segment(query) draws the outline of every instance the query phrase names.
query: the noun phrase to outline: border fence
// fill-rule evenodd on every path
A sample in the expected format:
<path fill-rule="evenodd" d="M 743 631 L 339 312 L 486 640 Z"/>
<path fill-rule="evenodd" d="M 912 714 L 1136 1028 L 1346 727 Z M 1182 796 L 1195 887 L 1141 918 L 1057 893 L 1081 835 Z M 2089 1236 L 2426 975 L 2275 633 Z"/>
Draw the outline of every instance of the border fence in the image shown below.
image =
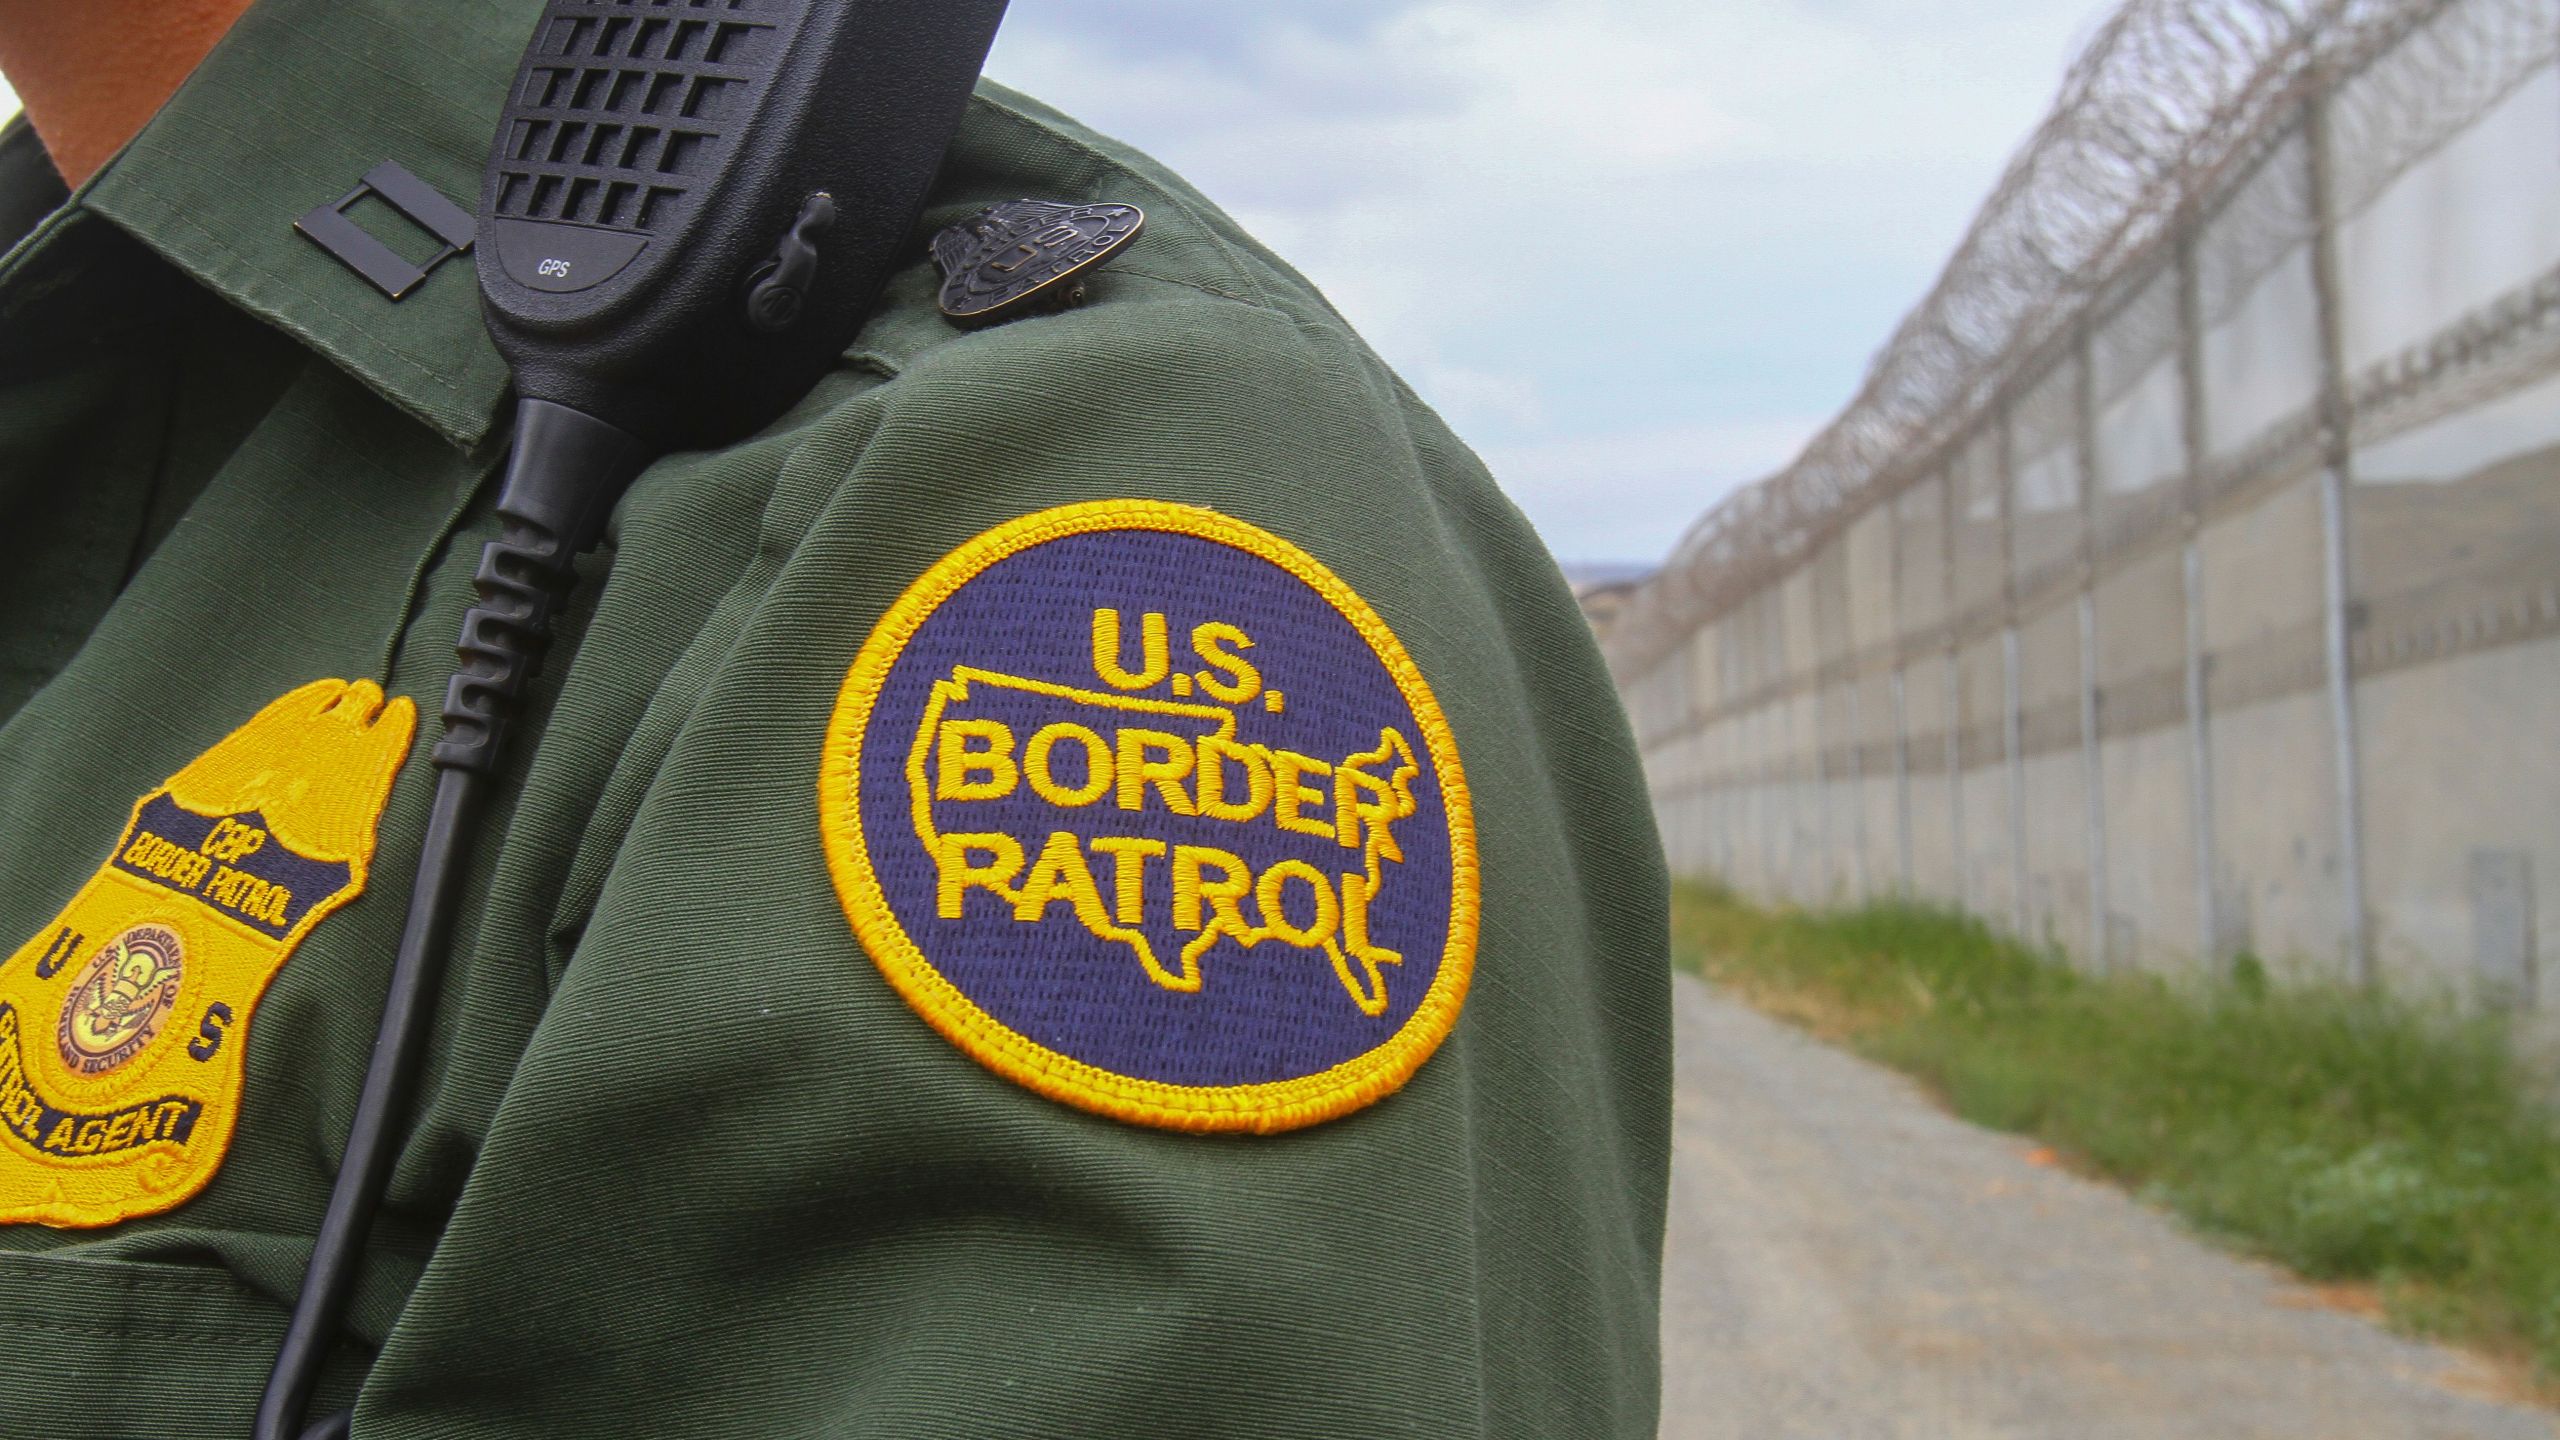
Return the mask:
<path fill-rule="evenodd" d="M 2487 1006 L 2535 1005 L 2538 937 L 2560 926 L 2560 466 L 2560 0 L 2134 0 L 2100 31 L 1933 289 L 1874 362 L 1860 395 L 1788 468 L 1710 511 L 1604 628 L 1603 641 L 1635 725 L 1674 873 L 1717 876 L 1749 895 L 1813 905 L 1903 895 L 1959 906 L 2090 967 L 2221 968 L 2248 952 L 2277 970 L 2455 993 Z"/>

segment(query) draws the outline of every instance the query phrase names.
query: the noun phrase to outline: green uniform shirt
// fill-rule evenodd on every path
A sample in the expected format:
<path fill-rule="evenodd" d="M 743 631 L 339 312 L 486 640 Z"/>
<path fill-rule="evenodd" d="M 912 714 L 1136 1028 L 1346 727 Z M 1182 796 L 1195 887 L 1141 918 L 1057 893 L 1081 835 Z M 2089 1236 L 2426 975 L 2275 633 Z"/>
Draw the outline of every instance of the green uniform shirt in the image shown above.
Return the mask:
<path fill-rule="evenodd" d="M 1476 461 L 1300 278 L 1162 167 L 992 84 L 970 111 L 924 233 L 1014 196 L 1140 204 L 1149 227 L 1075 311 L 964 334 L 939 316 L 923 241 L 844 360 L 787 417 L 743 444 L 659 461 L 631 489 L 546 662 L 476 854 L 423 1081 L 322 1408 L 355 1404 L 357 1436 L 1651 1436 L 1668 1075 L 1663 873 L 1631 744 L 1596 651 L 1552 562 Z M 429 711 L 390 788 L 364 893 L 308 930 L 246 1018 L 237 1130 L 201 1193 L 163 1212 L 89 1228 L 0 1224 L 0 1436 L 245 1436 L 345 1143 L 435 779 L 427 755 L 488 513 L 509 403 L 467 263 L 448 264 L 395 304 L 291 229 L 387 158 L 467 203 L 534 7 L 529 1 L 262 0 L 132 146 L 66 202 L 23 123 L 1 138 L 0 461 L 0 950 L 50 973 L 88 957 L 35 943 L 110 863 L 161 863 L 120 845 L 136 806 L 275 699 L 324 677 L 368 681 Z M 1452 1033 L 1401 1089 L 1339 1118 L 1273 1135 L 1173 1133 L 1063 1105 L 979 1063 L 921 1019 L 865 951 L 831 876 L 817 789 L 827 733 L 850 667 L 901 592 L 976 535 L 1055 506 L 1154 500 L 1220 511 L 1304 550 L 1373 607 L 1439 701 L 1471 794 L 1482 911 L 1471 987 Z M 183 1010 L 151 1044 L 221 1049 L 220 1023 Z M 51 1015 L 31 1014 L 16 1041 L 52 1047 Z"/>

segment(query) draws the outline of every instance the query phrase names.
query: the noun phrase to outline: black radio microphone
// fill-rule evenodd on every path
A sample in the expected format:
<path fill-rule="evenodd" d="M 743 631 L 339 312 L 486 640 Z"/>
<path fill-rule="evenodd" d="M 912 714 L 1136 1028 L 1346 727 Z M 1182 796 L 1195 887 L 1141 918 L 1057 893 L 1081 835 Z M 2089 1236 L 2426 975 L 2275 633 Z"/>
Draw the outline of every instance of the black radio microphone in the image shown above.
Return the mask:
<path fill-rule="evenodd" d="M 572 408 L 664 449 L 715 444 L 747 435 L 794 403 L 843 349 L 892 268 L 911 257 L 914 225 L 1004 9 L 1001 0 L 724 0 L 718 4 L 553 0 L 523 58 L 484 173 L 477 263 L 489 328 L 524 396 Z"/>
<path fill-rule="evenodd" d="M 434 755 L 439 777 L 410 906 L 351 1133 L 299 1297 L 256 1418 L 255 1440 L 304 1440 L 348 1434 L 347 1413 L 299 1428 L 342 1317 L 394 1156 L 392 1131 L 415 1079 L 475 823 L 516 702 L 573 582 L 575 556 L 597 541 L 622 490 L 659 453 L 738 440 L 783 414 L 840 355 L 911 246 L 916 222 L 1004 12 L 1006 0 L 549 0 L 520 64 L 484 172 L 475 254 L 488 332 L 512 368 L 518 402 L 511 450 L 496 507 L 503 533 L 484 547 Z"/>

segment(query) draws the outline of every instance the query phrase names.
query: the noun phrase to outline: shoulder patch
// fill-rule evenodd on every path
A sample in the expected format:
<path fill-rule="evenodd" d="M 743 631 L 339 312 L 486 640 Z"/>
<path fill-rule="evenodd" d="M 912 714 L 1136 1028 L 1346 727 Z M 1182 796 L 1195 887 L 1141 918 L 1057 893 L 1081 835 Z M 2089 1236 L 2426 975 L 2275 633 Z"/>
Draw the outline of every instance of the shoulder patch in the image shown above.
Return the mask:
<path fill-rule="evenodd" d="M 932 1027 L 990 1068 L 1048 1097 L 1128 1121 L 1177 1130 L 1278 1132 L 1340 1116 L 1396 1090 L 1454 1025 L 1467 990 L 1477 937 L 1478 875 L 1469 798 L 1450 729 L 1426 682 L 1385 622 L 1331 570 L 1282 538 L 1211 510 L 1120 500 L 1053 508 L 988 531 L 929 569 L 888 611 L 848 672 L 827 734 L 818 799 L 834 885 L 855 931 L 888 981 Z"/>
<path fill-rule="evenodd" d="M 321 680 L 279 698 L 138 802 L 106 860 L 62 912 L 0 965 L 0 1221 L 90 1228 L 168 1210 L 196 1194 L 222 1164 L 242 1103 L 246 1030 L 269 981 L 311 929 L 364 889 L 380 813 L 415 732 L 415 706 L 368 683 Z"/>

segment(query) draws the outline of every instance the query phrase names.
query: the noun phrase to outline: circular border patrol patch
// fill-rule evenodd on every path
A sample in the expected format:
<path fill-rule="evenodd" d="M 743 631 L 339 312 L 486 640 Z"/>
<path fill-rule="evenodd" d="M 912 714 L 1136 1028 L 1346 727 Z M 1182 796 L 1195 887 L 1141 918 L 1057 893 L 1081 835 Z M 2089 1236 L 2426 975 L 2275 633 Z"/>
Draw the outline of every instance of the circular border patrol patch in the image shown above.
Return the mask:
<path fill-rule="evenodd" d="M 826 736 L 818 802 L 832 878 L 852 926 L 890 985 L 936 1030 L 985 1065 L 1045 1096 L 1120 1119 L 1174 1130 L 1278 1132 L 1341 1116 L 1393 1092 L 1439 1046 L 1461 1011 L 1477 943 L 1479 879 L 1469 798 L 1448 721 L 1396 635 L 1352 588 L 1302 549 L 1258 527 L 1200 507 L 1129 499 L 1062 506 L 991 529 L 931 566 L 889 609 L 847 673 Z"/>

